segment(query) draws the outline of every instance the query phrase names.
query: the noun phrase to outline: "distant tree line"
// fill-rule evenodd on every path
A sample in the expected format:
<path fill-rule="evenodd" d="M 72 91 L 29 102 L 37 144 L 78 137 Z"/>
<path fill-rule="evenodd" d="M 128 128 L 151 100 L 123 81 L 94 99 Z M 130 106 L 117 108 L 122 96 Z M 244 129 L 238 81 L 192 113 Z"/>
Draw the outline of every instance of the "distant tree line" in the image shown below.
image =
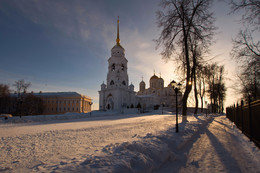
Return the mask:
<path fill-rule="evenodd" d="M 36 96 L 31 93 L 27 93 L 27 89 L 31 86 L 31 83 L 27 83 L 23 80 L 17 80 L 13 85 L 15 88 L 14 94 L 13 92 L 12 94 L 9 85 L 4 84 L 0 84 L 0 113 L 9 114 L 16 116 L 35 115 L 42 114 L 44 110 L 44 105 L 43 100 L 39 97 Z"/>

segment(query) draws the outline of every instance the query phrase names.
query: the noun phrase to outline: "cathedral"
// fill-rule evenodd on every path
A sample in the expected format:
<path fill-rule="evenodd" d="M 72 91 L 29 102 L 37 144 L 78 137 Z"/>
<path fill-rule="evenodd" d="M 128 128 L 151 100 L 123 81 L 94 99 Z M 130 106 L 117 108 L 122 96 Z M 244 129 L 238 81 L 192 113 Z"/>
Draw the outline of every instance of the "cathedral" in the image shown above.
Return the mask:
<path fill-rule="evenodd" d="M 164 82 L 163 78 L 159 77 L 158 76 L 154 74 L 150 79 L 150 84 L 149 88 L 146 89 L 146 85 L 144 81 L 142 80 L 139 85 L 139 90 L 136 95 L 136 99 L 143 109 L 153 109 L 159 106 L 169 107 L 173 107 L 174 108 L 176 104 L 176 96 L 175 92 L 173 88 L 170 84 L 166 87 L 164 87 Z M 178 94 L 178 101 L 179 105 L 181 105 L 182 95 L 181 91 Z"/>
<path fill-rule="evenodd" d="M 173 107 L 175 106 L 175 92 L 170 84 L 166 87 L 164 87 L 164 80 L 154 74 L 150 79 L 150 87 L 146 89 L 146 83 L 142 80 L 139 85 L 139 91 L 136 93 L 134 90 L 134 85 L 129 83 L 127 69 L 127 65 L 128 61 L 125 57 L 125 50 L 120 43 L 119 32 L 119 18 L 117 21 L 117 35 L 116 44 L 111 50 L 111 56 L 108 60 L 108 70 L 106 84 L 103 82 L 101 85 L 101 89 L 99 92 L 99 110 L 104 111 L 114 110 L 118 111 L 122 111 L 126 108 L 134 108 L 138 107 L 143 109 L 153 109 L 160 106 Z M 181 103 L 182 93 L 178 93 L 178 103 Z"/>

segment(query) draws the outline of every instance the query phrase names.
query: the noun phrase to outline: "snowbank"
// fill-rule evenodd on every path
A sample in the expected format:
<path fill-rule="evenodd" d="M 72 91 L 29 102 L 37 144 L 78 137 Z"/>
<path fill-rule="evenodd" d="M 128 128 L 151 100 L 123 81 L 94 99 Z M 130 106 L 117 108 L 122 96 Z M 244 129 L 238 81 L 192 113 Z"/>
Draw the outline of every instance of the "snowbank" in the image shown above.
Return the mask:
<path fill-rule="evenodd" d="M 199 129 L 205 127 L 213 118 L 202 116 L 197 117 L 188 117 L 189 122 L 179 124 L 180 132 L 178 133 L 175 132 L 175 128 L 171 128 L 166 131 L 161 132 L 157 134 L 153 134 L 149 133 L 144 137 L 138 137 L 138 140 L 132 142 L 128 142 L 112 144 L 105 146 L 102 151 L 99 155 L 92 156 L 88 156 L 86 160 L 80 163 L 74 162 L 64 167 L 59 167 L 58 172 L 115 172 L 138 172 L 147 172 L 147 173 L 156 171 L 165 163 L 170 160 L 174 160 L 178 159 L 177 153 L 179 152 L 181 148 L 187 145 L 191 144 L 191 140 L 199 131 Z"/>
<path fill-rule="evenodd" d="M 63 114 L 45 115 L 40 115 L 22 116 L 21 118 L 18 116 L 10 117 L 7 119 L 3 119 L 5 118 L 0 119 L 0 123 L 25 123 L 42 122 L 60 120 L 69 120 L 86 118 L 95 117 L 112 116 L 121 115 L 123 114 L 118 112 L 112 111 L 106 111 L 108 112 L 102 111 L 92 111 L 90 115 L 90 113 L 74 113 L 70 112 Z M 132 111 L 133 114 L 136 114 L 135 111 Z"/>

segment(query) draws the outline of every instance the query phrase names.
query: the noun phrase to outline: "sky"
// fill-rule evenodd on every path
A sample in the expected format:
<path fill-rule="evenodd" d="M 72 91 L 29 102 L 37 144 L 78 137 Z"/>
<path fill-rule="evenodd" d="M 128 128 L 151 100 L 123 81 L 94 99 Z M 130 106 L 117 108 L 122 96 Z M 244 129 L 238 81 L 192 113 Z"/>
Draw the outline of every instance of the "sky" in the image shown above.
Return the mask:
<path fill-rule="evenodd" d="M 156 11 L 161 9 L 158 0 L 133 0 L 129 1 L 115 0 L 73 0 L 0 0 L 0 83 L 7 84 L 13 89 L 12 84 L 16 81 L 22 79 L 32 84 L 28 91 L 40 92 L 38 91 L 49 92 L 74 91 L 86 95 L 93 99 L 93 109 L 98 109 L 99 98 L 98 93 L 101 84 L 106 81 L 106 77 L 108 69 L 108 59 L 111 53 L 111 48 L 116 44 L 116 34 L 117 16 L 120 16 L 120 36 L 121 44 L 125 49 L 126 58 L 128 59 L 128 68 L 129 84 L 132 83 L 135 87 L 135 91 L 139 91 L 139 83 L 143 78 L 148 87 L 149 81 L 155 70 L 156 75 L 161 76 L 165 82 L 165 87 L 173 79 L 178 81 L 180 78 L 176 71 L 175 62 L 170 60 L 165 63 L 160 54 L 160 49 L 155 49 L 156 45 L 154 40 L 159 37 L 160 30 L 157 26 Z M 235 14 L 229 15 L 230 9 L 228 3 L 223 0 L 221 1 L 215 1 L 211 10 L 214 14 L 216 18 L 215 24 L 218 28 L 217 32 L 214 38 L 215 43 L 211 47 L 211 53 L 208 57 L 226 67 L 226 78 L 228 90 L 225 105 L 227 106 L 236 102 L 239 96 L 232 89 L 234 83 L 237 65 L 230 57 L 230 52 L 232 48 L 232 42 L 242 25 L 239 21 L 241 14 Z"/>

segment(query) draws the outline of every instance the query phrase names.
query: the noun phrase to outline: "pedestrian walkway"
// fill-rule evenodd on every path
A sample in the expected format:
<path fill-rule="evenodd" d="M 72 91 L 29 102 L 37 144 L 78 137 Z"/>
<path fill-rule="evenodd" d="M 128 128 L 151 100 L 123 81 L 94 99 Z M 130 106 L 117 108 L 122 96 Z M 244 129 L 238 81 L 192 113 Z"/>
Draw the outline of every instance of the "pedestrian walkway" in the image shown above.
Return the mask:
<path fill-rule="evenodd" d="M 260 173 L 260 152 L 258 148 L 246 137 L 224 116 L 220 116 L 218 117 L 214 117 L 207 127 L 202 127 L 199 131 L 185 147 L 175 152 L 177 155 L 175 159 L 170 160 L 161 167 L 157 172 L 160 173 L 171 173 L 175 172 L 184 173 L 202 173 L 207 172 L 217 173 L 221 172 L 232 173 Z"/>
<path fill-rule="evenodd" d="M 236 128 L 235 130 L 232 123 L 223 116 L 219 117 L 216 117 L 195 142 L 190 150 L 189 150 L 185 167 L 181 168 L 179 172 L 237 172 L 235 173 L 243 172 L 247 173 L 260 172 L 260 159 L 257 155 L 258 153 L 252 153 L 252 147 L 248 146 L 247 138 L 242 135 Z"/>

